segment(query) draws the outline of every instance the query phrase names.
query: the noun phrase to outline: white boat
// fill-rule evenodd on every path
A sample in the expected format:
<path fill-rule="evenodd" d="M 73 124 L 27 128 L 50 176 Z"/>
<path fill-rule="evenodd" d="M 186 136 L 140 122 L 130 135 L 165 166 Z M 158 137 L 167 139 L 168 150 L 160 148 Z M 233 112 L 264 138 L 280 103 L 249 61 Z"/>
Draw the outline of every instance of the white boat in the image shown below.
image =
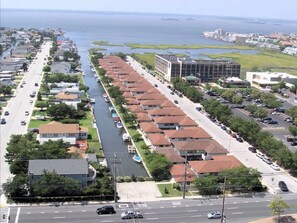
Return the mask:
<path fill-rule="evenodd" d="M 90 69 L 93 71 L 91 72 L 96 72 L 95 68 Z"/>
<path fill-rule="evenodd" d="M 107 97 L 103 99 L 106 101 L 104 102 L 109 103 L 110 102 L 108 98 Z"/>
<path fill-rule="evenodd" d="M 95 104 L 95 98 L 90 98 L 90 102 L 91 104 Z"/>
<path fill-rule="evenodd" d="M 84 71 L 82 71 L 82 75 L 85 76 L 86 75 Z"/>
<path fill-rule="evenodd" d="M 122 136 L 123 141 L 125 142 L 129 142 L 131 139 L 128 133 L 124 133 Z"/>
<path fill-rule="evenodd" d="M 121 121 L 118 121 L 116 125 L 118 129 L 119 127 L 119 129 L 123 128 L 123 125 Z"/>
<path fill-rule="evenodd" d="M 113 106 L 109 106 L 108 108 L 110 112 L 114 112 L 115 110 Z"/>
<path fill-rule="evenodd" d="M 143 162 L 142 161 L 141 157 L 135 154 L 132 158 L 135 162 L 139 163 Z"/>

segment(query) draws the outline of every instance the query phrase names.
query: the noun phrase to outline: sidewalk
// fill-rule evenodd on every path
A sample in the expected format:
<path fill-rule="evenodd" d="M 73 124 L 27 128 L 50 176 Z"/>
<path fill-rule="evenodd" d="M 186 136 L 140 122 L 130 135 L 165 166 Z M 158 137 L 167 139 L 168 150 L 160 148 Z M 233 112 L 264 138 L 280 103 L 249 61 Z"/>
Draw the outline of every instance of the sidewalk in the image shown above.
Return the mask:
<path fill-rule="evenodd" d="M 297 222 L 297 214 L 293 214 L 289 215 L 280 215 L 284 218 L 281 221 L 281 223 L 292 223 Z M 255 221 L 249 222 L 250 223 L 275 223 L 276 221 L 275 222 L 274 217 L 270 217 L 270 218 L 263 219 Z"/>

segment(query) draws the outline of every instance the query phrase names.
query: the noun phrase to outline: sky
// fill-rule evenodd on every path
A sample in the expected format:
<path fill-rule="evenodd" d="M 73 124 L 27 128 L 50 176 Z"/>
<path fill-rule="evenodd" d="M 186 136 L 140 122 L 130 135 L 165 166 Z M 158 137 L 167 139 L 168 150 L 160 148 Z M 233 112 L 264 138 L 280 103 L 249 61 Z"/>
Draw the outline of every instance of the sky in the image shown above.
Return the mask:
<path fill-rule="evenodd" d="M 21 9 L 39 9 L 62 10 L 82 10 L 122 12 L 158 13 L 179 14 L 202 15 L 224 16 L 237 17 L 269 18 L 284 19 L 290 19 L 297 20 L 297 15 L 296 11 L 297 7 L 297 0 L 0 0 L 0 8 Z"/>

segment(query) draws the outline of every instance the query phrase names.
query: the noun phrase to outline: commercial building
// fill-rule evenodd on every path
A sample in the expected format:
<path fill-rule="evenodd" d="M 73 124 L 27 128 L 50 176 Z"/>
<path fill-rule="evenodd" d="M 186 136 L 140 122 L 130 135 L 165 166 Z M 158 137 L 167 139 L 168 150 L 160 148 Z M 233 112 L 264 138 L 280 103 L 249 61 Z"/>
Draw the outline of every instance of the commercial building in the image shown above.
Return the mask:
<path fill-rule="evenodd" d="M 228 77 L 240 77 L 240 68 L 241 68 L 240 64 L 232 61 L 226 60 L 193 60 L 189 58 L 180 58 L 176 56 L 172 55 L 156 55 L 155 60 L 155 69 L 159 74 L 163 76 L 165 80 L 170 81 L 175 78 L 185 78 L 189 76 L 194 77 L 196 77 L 199 82 L 203 82 L 216 81 L 221 78 Z"/>
<path fill-rule="evenodd" d="M 218 80 L 218 82 L 222 87 L 229 88 L 243 88 L 250 87 L 250 83 L 246 80 L 243 80 L 237 77 L 230 77 L 226 78 L 222 78 Z"/>
<path fill-rule="evenodd" d="M 268 72 L 247 72 L 246 75 L 246 80 L 252 85 L 256 87 L 263 88 L 271 88 L 271 86 L 277 85 L 280 81 L 284 81 L 287 84 L 292 84 L 296 82 L 297 81 L 297 77 L 286 73 Z"/>

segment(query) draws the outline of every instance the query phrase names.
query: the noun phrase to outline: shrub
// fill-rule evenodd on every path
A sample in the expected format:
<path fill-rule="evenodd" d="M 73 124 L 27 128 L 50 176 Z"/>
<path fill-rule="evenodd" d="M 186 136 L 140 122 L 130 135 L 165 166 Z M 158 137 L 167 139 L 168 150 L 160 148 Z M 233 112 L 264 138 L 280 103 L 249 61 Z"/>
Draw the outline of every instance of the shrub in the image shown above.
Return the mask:
<path fill-rule="evenodd" d="M 137 182 L 135 181 L 137 180 L 134 174 L 133 173 L 131 179 L 133 182 Z"/>
<path fill-rule="evenodd" d="M 154 180 L 150 177 L 144 177 L 144 180 L 147 181 L 152 181 Z"/>
<path fill-rule="evenodd" d="M 164 193 L 167 194 L 169 194 L 169 192 L 166 186 L 164 189 Z"/>
<path fill-rule="evenodd" d="M 138 176 L 137 179 L 138 182 L 144 182 L 145 180 L 146 179 L 142 176 Z"/>
<path fill-rule="evenodd" d="M 116 178 L 116 182 L 120 183 L 124 181 L 122 180 L 124 180 L 122 176 L 117 176 Z"/>
<path fill-rule="evenodd" d="M 130 176 L 125 176 L 124 178 L 124 182 L 131 182 L 132 180 Z"/>
<path fill-rule="evenodd" d="M 181 190 L 180 184 L 176 183 L 173 184 L 173 189 L 175 189 L 179 191 L 180 191 L 180 188 Z"/>

